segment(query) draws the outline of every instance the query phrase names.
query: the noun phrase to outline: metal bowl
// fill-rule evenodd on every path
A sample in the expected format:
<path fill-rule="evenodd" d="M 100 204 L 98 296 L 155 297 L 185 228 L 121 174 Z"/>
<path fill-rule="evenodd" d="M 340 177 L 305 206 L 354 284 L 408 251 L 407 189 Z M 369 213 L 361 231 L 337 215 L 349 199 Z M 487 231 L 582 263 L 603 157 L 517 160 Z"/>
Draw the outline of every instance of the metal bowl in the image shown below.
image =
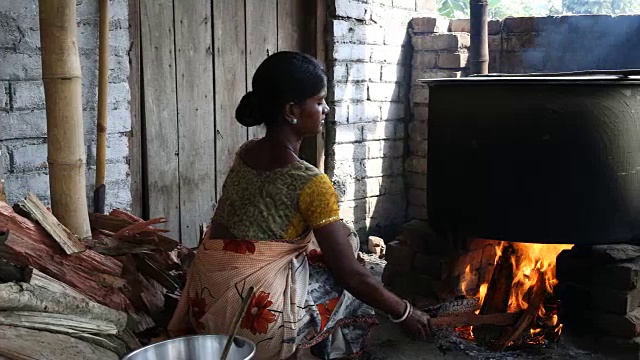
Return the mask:
<path fill-rule="evenodd" d="M 168 340 L 152 344 L 132 352 L 123 357 L 122 360 L 220 360 L 228 335 L 192 335 Z M 253 358 L 256 350 L 255 344 L 246 338 L 236 336 L 226 360 L 248 360 Z"/>

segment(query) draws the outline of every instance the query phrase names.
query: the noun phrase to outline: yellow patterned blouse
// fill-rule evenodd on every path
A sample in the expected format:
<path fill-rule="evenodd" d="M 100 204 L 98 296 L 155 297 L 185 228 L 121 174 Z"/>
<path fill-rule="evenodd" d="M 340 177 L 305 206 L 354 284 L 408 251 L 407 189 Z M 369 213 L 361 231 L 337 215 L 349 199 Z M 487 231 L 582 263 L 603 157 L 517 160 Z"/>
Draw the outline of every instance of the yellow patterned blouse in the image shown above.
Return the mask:
<path fill-rule="evenodd" d="M 268 171 L 259 171 L 249 167 L 236 155 L 234 163 L 224 183 L 222 193 L 213 217 L 214 221 L 224 224 L 237 238 L 254 240 L 295 239 L 310 229 L 314 229 L 339 219 L 338 199 L 337 194 L 329 178 L 315 167 L 301 160 L 284 167 Z"/>

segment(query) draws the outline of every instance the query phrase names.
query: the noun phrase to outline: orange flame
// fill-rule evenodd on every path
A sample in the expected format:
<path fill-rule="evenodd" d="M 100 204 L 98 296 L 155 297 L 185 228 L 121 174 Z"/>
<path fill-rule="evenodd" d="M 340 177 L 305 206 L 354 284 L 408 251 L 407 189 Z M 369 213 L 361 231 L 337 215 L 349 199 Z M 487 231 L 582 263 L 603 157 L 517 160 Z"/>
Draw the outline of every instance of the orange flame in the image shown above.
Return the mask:
<path fill-rule="evenodd" d="M 557 283 L 556 274 L 556 258 L 564 249 L 571 249 L 573 245 L 538 244 L 512 243 L 515 250 L 515 256 L 511 259 L 514 271 L 514 279 L 512 283 L 512 290 L 509 305 L 509 312 L 513 312 L 528 309 L 527 297 L 526 295 L 530 288 L 536 284 L 537 280 L 537 274 L 542 273 L 545 278 L 545 282 L 548 293 L 553 293 L 554 288 Z"/>
<path fill-rule="evenodd" d="M 540 273 L 544 278 L 547 292 L 551 295 L 557 282 L 556 275 L 556 257 L 564 250 L 571 249 L 574 245 L 568 245 L 517 243 L 509 243 L 515 249 L 514 256 L 510 259 L 513 266 L 513 274 L 512 289 L 509 301 L 508 312 L 517 312 L 528 308 L 529 292 L 536 283 Z M 481 283 L 477 294 L 468 294 L 468 287 L 473 275 L 469 264 L 461 281 L 461 289 L 466 296 L 475 296 L 479 298 L 480 305 L 482 305 L 488 290 L 489 283 Z M 557 314 L 546 314 L 544 306 L 541 306 L 538 312 L 546 327 L 554 329 L 555 334 L 559 335 L 563 325 L 559 323 Z M 541 328 L 530 328 L 527 342 L 532 344 L 543 343 L 546 331 Z M 504 248 L 508 243 L 500 242 L 496 247 L 496 255 L 493 265 L 495 265 L 502 254 Z M 473 327 L 462 329 L 456 329 L 467 336 L 473 338 Z M 477 315 L 480 310 L 475 311 Z"/>

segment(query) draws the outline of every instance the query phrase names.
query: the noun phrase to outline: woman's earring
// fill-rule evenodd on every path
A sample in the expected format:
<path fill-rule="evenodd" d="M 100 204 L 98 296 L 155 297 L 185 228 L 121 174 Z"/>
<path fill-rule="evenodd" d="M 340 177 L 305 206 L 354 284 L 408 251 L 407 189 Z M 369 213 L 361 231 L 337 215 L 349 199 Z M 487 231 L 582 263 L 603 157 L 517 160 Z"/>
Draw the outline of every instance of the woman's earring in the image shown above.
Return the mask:
<path fill-rule="evenodd" d="M 291 120 L 291 123 L 294 125 L 296 125 L 298 121 L 298 120 L 294 118 L 294 119 Z"/>

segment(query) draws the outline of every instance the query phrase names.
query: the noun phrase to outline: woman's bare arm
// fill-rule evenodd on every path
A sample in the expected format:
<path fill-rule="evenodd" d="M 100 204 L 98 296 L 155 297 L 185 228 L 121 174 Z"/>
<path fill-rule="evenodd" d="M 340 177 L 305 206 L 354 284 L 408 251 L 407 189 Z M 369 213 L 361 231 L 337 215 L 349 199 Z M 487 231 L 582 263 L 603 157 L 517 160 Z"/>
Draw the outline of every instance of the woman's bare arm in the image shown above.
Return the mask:
<path fill-rule="evenodd" d="M 356 260 L 351 245 L 348 240 L 348 234 L 343 225 L 338 222 L 334 222 L 314 230 L 314 234 L 324 255 L 323 259 L 329 270 L 340 285 L 350 293 L 360 300 L 369 305 L 384 312 L 397 319 L 402 317 L 406 308 L 405 302 L 394 294 L 383 287 L 382 283 L 375 278 L 371 273 Z M 428 315 L 414 308 L 409 316 L 401 324 L 408 333 L 419 339 L 426 339 L 431 333 Z"/>
<path fill-rule="evenodd" d="M 364 267 L 355 258 L 352 247 L 348 240 L 348 234 L 344 226 L 338 222 L 334 222 L 314 230 L 314 234 L 322 251 L 324 262 L 338 283 L 350 293 L 365 303 L 386 313 L 395 318 L 401 317 L 405 309 L 404 301 L 383 287 L 382 283 L 377 279 Z"/>

